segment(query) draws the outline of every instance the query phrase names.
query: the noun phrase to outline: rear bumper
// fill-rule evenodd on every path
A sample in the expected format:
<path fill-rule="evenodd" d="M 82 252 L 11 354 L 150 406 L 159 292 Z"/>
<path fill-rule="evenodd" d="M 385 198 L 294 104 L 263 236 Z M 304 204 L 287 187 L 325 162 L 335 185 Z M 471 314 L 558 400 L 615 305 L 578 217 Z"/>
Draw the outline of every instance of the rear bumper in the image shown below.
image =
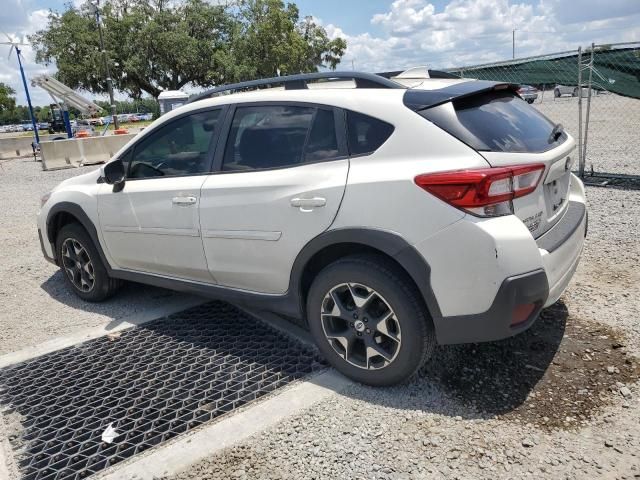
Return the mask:
<path fill-rule="evenodd" d="M 557 301 L 568 285 L 579 263 L 587 230 L 588 217 L 584 202 L 571 201 L 567 210 L 560 222 L 536 241 L 540 250 L 542 261 L 549 282 L 549 295 L 544 306 L 549 306 Z"/>
<path fill-rule="evenodd" d="M 438 343 L 443 344 L 470 343 L 491 341 L 509 337 L 528 329 L 535 321 L 547 299 L 549 291 L 547 276 L 544 270 L 540 269 L 526 274 L 509 277 L 503 281 L 490 308 L 483 313 L 448 317 L 434 318 L 434 324 Z M 524 321 L 512 327 L 511 324 L 513 312 L 516 306 L 524 304 L 535 304 L 535 308 Z"/>

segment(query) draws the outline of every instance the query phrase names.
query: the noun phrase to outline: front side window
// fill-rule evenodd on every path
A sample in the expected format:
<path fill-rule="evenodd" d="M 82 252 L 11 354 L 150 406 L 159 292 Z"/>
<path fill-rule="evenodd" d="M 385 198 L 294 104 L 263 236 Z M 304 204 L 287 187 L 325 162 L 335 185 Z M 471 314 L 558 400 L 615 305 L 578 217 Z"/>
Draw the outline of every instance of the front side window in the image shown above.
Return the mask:
<path fill-rule="evenodd" d="M 274 105 L 238 107 L 234 116 L 224 155 L 223 170 L 230 171 L 240 171 L 287 167 L 336 158 L 338 153 L 334 116 L 332 110 L 305 106 Z"/>
<path fill-rule="evenodd" d="M 129 167 L 128 178 L 137 179 L 143 178 L 194 175 L 208 172 L 208 166 L 210 145 L 217 127 L 221 109 L 190 114 L 171 121 L 146 137 L 135 146 Z"/>

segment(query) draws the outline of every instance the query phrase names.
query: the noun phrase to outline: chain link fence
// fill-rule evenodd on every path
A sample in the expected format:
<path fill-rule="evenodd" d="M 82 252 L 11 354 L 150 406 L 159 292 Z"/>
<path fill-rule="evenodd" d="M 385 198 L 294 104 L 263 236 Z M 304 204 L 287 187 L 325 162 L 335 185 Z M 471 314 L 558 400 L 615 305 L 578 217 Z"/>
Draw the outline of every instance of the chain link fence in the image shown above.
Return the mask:
<path fill-rule="evenodd" d="M 588 48 L 561 52 L 500 62 L 450 69 L 446 71 L 462 77 L 522 84 L 521 95 L 536 108 L 555 122 L 561 123 L 577 141 L 580 170 L 581 175 L 608 179 L 635 177 L 640 181 L 640 145 L 639 139 L 640 113 L 640 42 L 605 45 L 592 45 Z"/>
<path fill-rule="evenodd" d="M 593 45 L 582 54 L 584 67 L 582 73 L 587 97 L 583 99 L 584 114 L 583 151 L 581 156 L 585 159 L 586 175 L 614 178 L 629 175 L 640 178 L 640 42 L 609 45 Z"/>

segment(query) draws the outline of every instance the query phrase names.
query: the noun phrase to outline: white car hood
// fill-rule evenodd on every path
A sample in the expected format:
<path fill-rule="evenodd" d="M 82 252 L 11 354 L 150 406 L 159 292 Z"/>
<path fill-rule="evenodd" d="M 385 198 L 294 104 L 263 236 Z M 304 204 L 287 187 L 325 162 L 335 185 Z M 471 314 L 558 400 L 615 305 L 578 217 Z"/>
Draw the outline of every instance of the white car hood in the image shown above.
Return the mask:
<path fill-rule="evenodd" d="M 73 177 L 63 181 L 56 186 L 53 191 L 56 191 L 69 186 L 78 185 L 84 185 L 93 184 L 97 182 L 101 175 L 101 169 L 99 168 L 90 172 Z"/>

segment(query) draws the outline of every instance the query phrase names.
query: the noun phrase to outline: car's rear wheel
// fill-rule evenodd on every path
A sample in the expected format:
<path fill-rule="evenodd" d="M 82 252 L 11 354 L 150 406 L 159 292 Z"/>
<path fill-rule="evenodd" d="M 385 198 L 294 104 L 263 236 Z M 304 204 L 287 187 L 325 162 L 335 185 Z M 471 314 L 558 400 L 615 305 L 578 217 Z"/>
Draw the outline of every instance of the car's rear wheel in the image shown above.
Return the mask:
<path fill-rule="evenodd" d="M 91 239 L 83 227 L 75 222 L 63 226 L 57 236 L 56 245 L 56 252 L 60 267 L 63 273 L 66 283 L 75 294 L 86 301 L 97 302 L 107 299 L 115 293 L 120 285 L 120 281 L 110 278 L 97 250 Z"/>
<path fill-rule="evenodd" d="M 329 265 L 320 272 L 311 286 L 307 300 L 307 317 L 312 335 L 325 358 L 339 371 L 349 377 L 366 384 L 380 386 L 396 384 L 411 378 L 432 354 L 436 342 L 432 322 L 415 286 L 404 272 L 392 263 L 381 257 L 371 256 L 350 256 Z"/>
<path fill-rule="evenodd" d="M 556 88 L 555 90 L 554 88 L 554 97 L 557 98 L 561 96 L 561 94 L 560 90 Z"/>
<path fill-rule="evenodd" d="M 534 99 L 527 99 L 527 103 L 532 104 L 534 103 Z"/>

